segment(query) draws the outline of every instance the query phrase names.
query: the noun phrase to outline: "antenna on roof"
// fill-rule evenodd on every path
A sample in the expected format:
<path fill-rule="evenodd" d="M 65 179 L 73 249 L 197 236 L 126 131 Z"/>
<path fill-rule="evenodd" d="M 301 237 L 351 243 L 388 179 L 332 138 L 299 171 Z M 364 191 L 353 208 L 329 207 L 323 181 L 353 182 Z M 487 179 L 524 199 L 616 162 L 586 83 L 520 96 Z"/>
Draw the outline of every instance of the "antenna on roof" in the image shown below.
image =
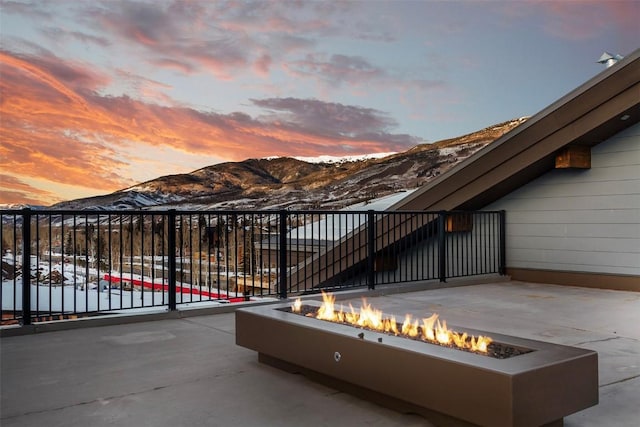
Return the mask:
<path fill-rule="evenodd" d="M 597 62 L 606 65 L 607 69 L 613 65 L 623 58 L 624 57 L 618 54 L 613 55 L 605 51 Z"/>

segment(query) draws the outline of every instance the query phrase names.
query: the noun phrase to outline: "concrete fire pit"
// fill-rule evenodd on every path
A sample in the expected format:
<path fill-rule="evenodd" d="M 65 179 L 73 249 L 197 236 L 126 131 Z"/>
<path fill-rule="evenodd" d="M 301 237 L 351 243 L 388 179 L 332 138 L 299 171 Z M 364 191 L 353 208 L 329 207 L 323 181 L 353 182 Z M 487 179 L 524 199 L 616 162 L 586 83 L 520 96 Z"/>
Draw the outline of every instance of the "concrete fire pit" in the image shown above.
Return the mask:
<path fill-rule="evenodd" d="M 598 373 L 597 352 L 458 327 L 457 331 L 477 335 L 489 335 L 499 345 L 521 349 L 516 356 L 501 359 L 350 326 L 321 320 L 290 312 L 288 303 L 240 309 L 236 313 L 236 344 L 259 352 L 259 361 L 328 381 L 331 385 L 395 406 L 402 411 L 417 412 L 432 420 L 454 419 L 471 425 L 494 426 L 525 426 L 562 425 L 563 417 L 598 403 Z M 305 306 L 320 307 L 320 302 L 306 301 Z"/>

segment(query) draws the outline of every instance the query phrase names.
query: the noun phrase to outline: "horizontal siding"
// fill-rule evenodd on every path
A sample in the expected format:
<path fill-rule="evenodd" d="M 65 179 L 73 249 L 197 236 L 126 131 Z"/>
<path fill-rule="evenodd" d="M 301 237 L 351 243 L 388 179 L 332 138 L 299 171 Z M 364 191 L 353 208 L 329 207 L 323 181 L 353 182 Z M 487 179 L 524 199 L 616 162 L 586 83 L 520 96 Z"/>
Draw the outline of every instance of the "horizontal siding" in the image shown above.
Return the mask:
<path fill-rule="evenodd" d="M 532 212 L 533 215 L 540 214 L 549 211 L 554 211 L 558 209 L 574 211 L 596 210 L 607 211 L 613 208 L 620 210 L 624 210 L 631 211 L 638 208 L 640 204 L 640 194 L 595 195 L 555 197 L 548 197 L 546 195 L 533 198 L 522 198 L 510 200 L 504 204 L 502 209 L 508 210 L 527 211 Z"/>
<path fill-rule="evenodd" d="M 640 254 L 640 249 L 638 246 L 638 239 L 630 238 L 606 238 L 600 237 L 596 238 L 581 236 L 577 237 L 573 236 L 572 237 L 562 236 L 558 237 L 554 236 L 513 236 L 512 234 L 510 245 L 512 249 L 527 248 L 537 250 L 557 250 L 566 251 L 602 253 L 606 254 L 607 252 Z"/>
<path fill-rule="evenodd" d="M 635 226 L 638 227 L 637 220 L 640 216 L 640 208 L 636 209 L 621 209 L 609 208 L 604 216 L 601 210 L 582 211 L 577 217 L 574 210 L 562 210 L 564 209 L 544 211 L 544 214 L 537 215 L 533 215 L 528 211 L 524 211 L 510 210 L 508 216 L 508 223 L 515 226 L 530 224 L 557 224 L 567 226 L 578 224 L 586 224 L 597 228 L 603 224 L 614 224 L 629 225 L 631 229 Z"/>
<path fill-rule="evenodd" d="M 640 226 L 634 225 L 627 227 L 610 226 L 601 224 L 579 223 L 575 224 L 542 223 L 524 223 L 518 224 L 511 221 L 510 233 L 513 238 L 568 238 L 608 239 L 623 239 L 635 240 L 640 239 Z M 634 249 L 640 250 L 640 246 Z"/>
<path fill-rule="evenodd" d="M 601 144 L 594 149 L 595 154 L 623 151 L 632 151 L 637 150 L 637 137 L 640 133 L 638 130 L 638 126 L 637 124 L 624 130 L 613 137 L 616 139 L 616 143 L 607 145 L 605 144 Z"/>
<path fill-rule="evenodd" d="M 603 167 L 596 167 L 594 164 L 596 160 L 592 157 L 592 169 L 561 169 L 553 170 L 538 179 L 535 183 L 540 186 L 568 184 L 575 185 L 578 183 L 589 184 L 594 184 L 598 182 L 605 182 L 610 181 L 619 182 L 631 180 L 638 180 L 637 166 L 633 165 L 627 165 L 616 167 L 612 173 L 613 166 Z M 519 189 L 514 191 L 514 197 L 532 190 L 527 185 Z M 640 153 L 626 152 L 627 159 L 640 157 Z"/>
<path fill-rule="evenodd" d="M 548 183 L 540 182 L 538 187 L 545 190 L 545 197 L 555 198 L 560 197 L 581 197 L 628 195 L 638 191 L 640 187 L 640 179 L 629 179 L 627 180 L 611 180 L 607 181 L 601 180 L 596 180 L 588 182 L 584 182 L 585 185 L 576 186 L 574 182 L 552 182 Z M 522 193 L 513 195 L 511 200 L 521 200 L 529 198 L 532 194 Z M 568 208 L 572 205 L 567 204 Z"/>
<path fill-rule="evenodd" d="M 640 125 L 637 124 L 592 149 L 592 168 L 587 170 L 554 170 L 513 192 L 485 209 L 491 210 L 505 210 L 507 226 L 507 267 L 552 270 L 636 275 L 640 275 Z"/>

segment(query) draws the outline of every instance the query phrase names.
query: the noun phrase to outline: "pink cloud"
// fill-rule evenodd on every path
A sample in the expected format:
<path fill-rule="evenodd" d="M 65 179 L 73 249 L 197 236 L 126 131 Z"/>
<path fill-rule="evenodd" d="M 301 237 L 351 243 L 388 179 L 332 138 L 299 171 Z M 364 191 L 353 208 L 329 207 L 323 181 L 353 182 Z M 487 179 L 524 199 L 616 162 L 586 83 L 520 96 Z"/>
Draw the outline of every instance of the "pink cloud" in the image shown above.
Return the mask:
<path fill-rule="evenodd" d="M 165 69 L 171 69 L 180 72 L 184 74 L 192 74 L 196 71 L 193 65 L 189 62 L 165 57 L 165 58 L 154 59 L 151 61 L 153 64 Z"/>
<path fill-rule="evenodd" d="M 380 68 L 374 66 L 365 59 L 357 56 L 335 55 L 328 56 L 323 54 L 308 54 L 303 60 L 293 61 L 285 67 L 293 74 L 297 76 L 315 76 L 333 84 L 339 85 L 343 83 L 362 83 L 367 82 L 385 77 L 386 73 Z"/>
<path fill-rule="evenodd" d="M 78 31 L 71 31 L 55 27 L 48 27 L 41 30 L 46 37 L 58 41 L 77 40 L 84 43 L 101 47 L 107 47 L 111 44 L 109 40 L 104 37 L 97 36 Z"/>
<path fill-rule="evenodd" d="M 271 56 L 267 54 L 262 54 L 254 63 L 254 69 L 256 73 L 262 76 L 268 76 L 272 60 Z"/>
<path fill-rule="evenodd" d="M 606 30 L 618 30 L 633 35 L 638 35 L 638 21 L 640 17 L 640 2 L 633 0 L 619 0 L 597 1 L 591 0 L 563 1 L 530 0 L 522 2 L 506 3 L 503 8 L 503 12 L 511 16 L 523 18 L 534 11 L 540 11 L 545 17 L 543 27 L 546 32 L 556 37 L 569 40 L 588 40 L 597 38 Z"/>
<path fill-rule="evenodd" d="M 145 54 L 141 59 L 155 66 L 162 66 L 189 74 L 198 71 L 207 70 L 221 77 L 229 78 L 235 69 L 245 66 L 248 61 L 246 52 L 250 49 L 244 34 L 232 34 L 204 25 L 208 17 L 214 20 L 214 15 L 210 15 L 206 9 L 196 3 L 178 2 L 156 4 L 123 1 L 116 3 L 112 3 L 108 9 L 89 9 L 85 11 L 85 19 L 94 21 L 106 32 L 131 44 L 132 48 L 142 48 Z M 181 58 L 180 61 L 168 58 Z M 179 37 L 175 34 L 184 35 Z"/>

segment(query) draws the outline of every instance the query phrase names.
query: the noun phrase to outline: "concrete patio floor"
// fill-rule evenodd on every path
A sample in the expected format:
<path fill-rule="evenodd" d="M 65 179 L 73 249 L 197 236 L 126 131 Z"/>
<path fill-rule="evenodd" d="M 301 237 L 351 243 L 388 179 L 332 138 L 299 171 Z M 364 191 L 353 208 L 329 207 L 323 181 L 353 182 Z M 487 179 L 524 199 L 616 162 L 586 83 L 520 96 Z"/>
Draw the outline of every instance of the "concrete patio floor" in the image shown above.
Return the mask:
<path fill-rule="evenodd" d="M 316 383 L 302 376 L 284 372 L 257 362 L 257 353 L 235 345 L 233 312 L 64 330 L 17 336 L 4 336 L 0 341 L 0 423 L 3 427 L 22 426 L 319 426 L 431 426 L 429 422 L 417 415 L 399 413 Z M 640 418 L 640 293 L 591 289 L 516 282 L 497 282 L 485 284 L 373 296 L 366 298 L 375 307 L 397 315 L 409 312 L 419 316 L 436 312 L 450 323 L 509 335 L 596 350 L 599 355 L 600 404 L 565 418 L 565 426 L 638 426 Z M 356 306 L 360 298 L 350 294 Z"/>

